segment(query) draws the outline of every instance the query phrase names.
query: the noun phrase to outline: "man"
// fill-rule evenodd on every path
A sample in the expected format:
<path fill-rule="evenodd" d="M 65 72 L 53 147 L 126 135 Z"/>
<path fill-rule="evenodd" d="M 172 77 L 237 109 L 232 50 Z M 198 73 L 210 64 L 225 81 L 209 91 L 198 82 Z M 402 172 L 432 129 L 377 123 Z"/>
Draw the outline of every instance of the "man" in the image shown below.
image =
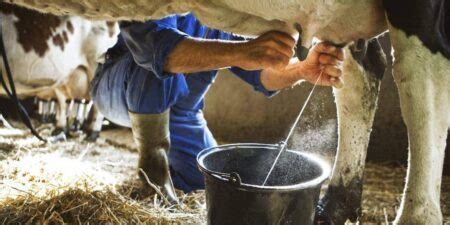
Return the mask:
<path fill-rule="evenodd" d="M 268 96 L 274 95 L 277 90 L 292 86 L 302 79 L 314 83 L 323 70 L 319 84 L 340 87 L 341 65 L 344 53 L 338 48 L 322 43 L 313 47 L 305 61 L 301 62 L 292 58 L 294 53 L 295 39 L 288 35 L 280 32 L 268 32 L 253 40 L 246 40 L 241 37 L 202 26 L 192 14 L 182 16 L 172 16 L 156 21 L 121 23 L 121 33 L 118 43 L 108 51 L 105 64 L 100 66 L 92 83 L 92 96 L 98 108 L 109 120 L 121 125 L 131 127 L 140 152 L 139 166 L 141 179 L 147 184 L 147 179 L 161 187 L 171 201 L 178 201 L 173 186 L 186 192 L 204 188 L 203 177 L 196 167 L 196 156 L 199 151 L 217 144 L 207 126 L 202 112 L 205 94 L 215 78 L 218 69 L 227 68 L 257 90 Z"/>

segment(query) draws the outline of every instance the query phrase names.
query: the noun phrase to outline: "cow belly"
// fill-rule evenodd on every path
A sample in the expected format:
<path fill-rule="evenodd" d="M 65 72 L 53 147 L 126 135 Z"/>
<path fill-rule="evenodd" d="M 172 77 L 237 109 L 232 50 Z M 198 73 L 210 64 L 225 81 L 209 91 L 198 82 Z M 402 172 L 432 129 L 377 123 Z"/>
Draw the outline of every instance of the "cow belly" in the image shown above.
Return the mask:
<path fill-rule="evenodd" d="M 381 0 L 364 0 L 360 1 L 350 0 L 345 1 L 333 0 L 324 0 L 319 3 L 315 0 L 288 0 L 270 1 L 252 0 L 248 1 L 234 0 L 221 0 L 222 4 L 235 11 L 257 16 L 269 21 L 274 20 L 284 21 L 290 25 L 298 23 L 303 27 L 303 40 L 309 42 L 312 37 L 317 37 L 323 40 L 331 41 L 335 43 L 347 43 L 359 39 L 369 39 L 386 30 L 387 26 L 385 20 L 384 12 Z"/>
<path fill-rule="evenodd" d="M 150 18 L 159 18 L 171 14 L 191 11 L 207 26 L 244 35 L 257 35 L 273 29 L 289 32 L 294 32 L 293 27 L 294 23 L 300 23 L 304 29 L 304 41 L 309 42 L 314 36 L 337 43 L 347 43 L 360 38 L 367 39 L 380 33 L 386 29 L 384 14 L 380 0 L 349 0 L 345 1 L 331 0 L 324 0 L 319 4 L 313 0 L 249 0 L 245 1 L 237 0 L 194 0 L 186 1 L 164 0 L 143 1 L 133 0 L 129 1 L 121 0 L 112 0 L 107 4 L 99 0 L 68 0 L 64 1 L 44 0 L 8 0 L 14 3 L 47 12 L 62 14 L 74 14 L 97 18 L 120 19 L 137 19 L 144 20 Z"/>
<path fill-rule="evenodd" d="M 387 30 L 387 26 L 384 11 L 382 7 L 381 1 L 375 0 L 364 0 L 362 1 L 347 1 L 346 8 L 341 11 L 338 7 L 334 10 L 329 10 L 320 17 L 311 19 L 306 28 L 306 36 L 313 37 L 317 37 L 322 40 L 329 41 L 336 43 L 347 43 L 361 39 L 369 40 Z M 330 17 L 332 19 L 325 20 Z"/>
<path fill-rule="evenodd" d="M 187 1 L 167 0 L 151 0 L 147 1 L 137 0 L 114 0 L 106 2 L 102 0 L 66 0 L 62 1 L 46 0 L 8 0 L 5 2 L 9 2 L 44 12 L 51 13 L 57 15 L 82 15 L 89 18 L 107 20 L 122 20 L 124 19 L 145 20 L 151 17 L 154 18 L 160 18 L 175 13 L 188 12 L 188 7 L 198 1 L 192 0 Z"/>
<path fill-rule="evenodd" d="M 24 85 L 35 86 L 47 86 L 52 84 L 57 83 L 66 78 L 71 72 L 77 68 L 77 65 L 85 64 L 77 57 L 64 57 L 62 54 L 58 59 L 58 55 L 43 58 L 27 57 L 26 60 L 18 60 L 12 59 L 10 64 L 15 78 L 15 81 Z"/>

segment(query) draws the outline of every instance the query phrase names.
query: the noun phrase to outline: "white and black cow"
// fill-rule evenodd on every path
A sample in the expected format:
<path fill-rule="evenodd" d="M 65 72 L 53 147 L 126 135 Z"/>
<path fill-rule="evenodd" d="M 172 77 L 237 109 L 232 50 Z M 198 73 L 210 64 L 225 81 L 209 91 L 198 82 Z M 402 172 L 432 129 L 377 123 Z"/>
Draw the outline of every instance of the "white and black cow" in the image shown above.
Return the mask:
<path fill-rule="evenodd" d="M 394 77 L 398 87 L 403 117 L 408 129 L 409 143 L 409 162 L 405 190 L 394 224 L 442 224 L 443 220 L 440 205 L 440 189 L 447 132 L 450 124 L 450 0 L 292 0 L 151 0 L 146 1 L 134 0 L 111 0 L 107 2 L 100 0 L 7 0 L 13 3 L 56 14 L 76 14 L 95 18 L 118 19 L 138 19 L 159 18 L 171 14 L 191 11 L 207 26 L 246 35 L 257 35 L 270 30 L 278 30 L 295 33 L 295 23 L 301 26 L 302 45 L 309 46 L 313 37 L 337 44 L 353 43 L 360 39 L 369 40 L 388 30 L 394 51 Z M 376 71 L 368 68 L 376 63 L 361 66 L 347 49 L 343 80 L 345 84 L 344 88 L 334 91 L 336 99 L 339 127 L 339 138 L 338 151 L 328 191 L 319 204 L 318 220 L 341 224 L 348 219 L 356 219 L 360 208 L 362 180 L 367 148 L 377 101 L 380 80 Z M 376 45 L 372 43 L 368 50 L 368 57 L 382 63 L 381 54 L 371 54 L 378 52 Z M 358 55 L 360 49 L 357 45 L 353 55 Z"/>
<path fill-rule="evenodd" d="M 119 30 L 116 22 L 91 21 L 75 16 L 56 16 L 49 14 L 44 14 L 10 4 L 0 3 L 0 14 L 2 18 L 4 39 L 7 55 L 15 82 L 18 96 L 23 97 L 36 96 L 43 100 L 56 99 L 59 107 L 55 107 L 54 101 L 39 101 L 39 111 L 47 116 L 50 110 L 57 108 L 56 113 L 57 128 L 54 133 L 56 134 L 62 131 L 68 131 L 67 117 L 76 116 L 84 111 L 75 109 L 85 105 L 72 102 L 68 106 L 67 99 L 89 100 L 89 83 L 93 77 L 98 61 L 110 46 L 115 44 Z M 103 117 L 94 107 L 87 129 L 91 138 L 95 138 L 100 130 Z M 6 95 L 4 90 L 0 88 L 0 94 Z M 3 71 L 3 63 L 1 67 Z"/>

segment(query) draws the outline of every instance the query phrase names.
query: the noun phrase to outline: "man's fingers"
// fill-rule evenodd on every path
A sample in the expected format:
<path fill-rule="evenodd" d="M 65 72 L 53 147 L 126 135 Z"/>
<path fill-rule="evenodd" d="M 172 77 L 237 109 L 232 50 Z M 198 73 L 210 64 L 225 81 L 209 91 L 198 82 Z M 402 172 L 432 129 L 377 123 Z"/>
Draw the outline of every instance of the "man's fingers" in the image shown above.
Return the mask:
<path fill-rule="evenodd" d="M 294 49 L 296 41 L 293 37 L 285 33 L 276 31 L 272 31 L 266 33 L 259 38 L 262 40 L 263 45 L 267 46 L 267 47 L 276 49 L 281 52 L 285 54 L 286 56 L 291 57 L 294 55 Z"/>
<path fill-rule="evenodd" d="M 331 65 L 339 65 L 343 62 L 334 56 L 326 54 L 320 54 L 319 59 L 320 64 Z"/>
<path fill-rule="evenodd" d="M 262 65 L 266 68 L 269 67 L 284 68 L 288 63 L 290 58 L 294 56 L 295 39 L 288 34 L 276 31 L 271 31 L 262 35 L 256 39 L 248 42 L 252 48 L 253 52 L 254 53 L 250 53 L 255 56 L 254 59 L 256 59 L 255 63 Z"/>
<path fill-rule="evenodd" d="M 324 53 L 335 56 L 338 60 L 344 60 L 344 56 L 343 51 L 342 49 L 332 45 L 332 44 L 327 43 L 323 42 L 314 47 L 314 51 L 319 54 L 323 54 Z"/>
<path fill-rule="evenodd" d="M 293 47 L 290 47 L 288 46 L 284 43 L 278 40 L 274 39 L 271 40 L 267 42 L 268 48 L 274 49 L 282 53 L 286 56 L 290 58 L 294 55 L 294 51 Z"/>
<path fill-rule="evenodd" d="M 343 86 L 343 84 L 340 78 L 332 77 L 328 77 L 329 80 L 331 85 L 332 86 L 336 88 L 342 88 Z"/>
<path fill-rule="evenodd" d="M 339 66 L 327 65 L 323 67 L 323 73 L 328 75 L 332 77 L 340 77 L 342 74 L 342 70 Z"/>
<path fill-rule="evenodd" d="M 287 46 L 291 48 L 294 48 L 296 43 L 296 40 L 291 36 L 289 34 L 277 31 L 271 31 L 265 34 L 272 39 L 275 39 L 281 42 Z"/>
<path fill-rule="evenodd" d="M 332 86 L 336 88 L 342 88 L 343 86 L 343 84 L 340 78 L 332 77 L 327 75 L 323 75 L 318 83 L 318 85 L 325 86 Z M 315 80 L 311 81 L 309 82 L 315 82 Z"/>

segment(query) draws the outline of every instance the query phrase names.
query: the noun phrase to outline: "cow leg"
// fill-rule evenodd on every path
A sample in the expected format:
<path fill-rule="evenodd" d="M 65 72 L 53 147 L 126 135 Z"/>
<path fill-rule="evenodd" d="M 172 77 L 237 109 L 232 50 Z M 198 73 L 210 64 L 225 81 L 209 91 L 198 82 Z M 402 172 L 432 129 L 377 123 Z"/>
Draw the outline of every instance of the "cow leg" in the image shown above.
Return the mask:
<path fill-rule="evenodd" d="M 93 105 L 90 113 L 89 114 L 88 121 L 86 122 L 87 126 L 85 129 L 86 135 L 86 141 L 95 142 L 99 136 L 101 131 L 104 118 L 104 117 L 98 110 L 95 105 Z"/>
<path fill-rule="evenodd" d="M 87 68 L 83 66 L 79 66 L 70 74 L 68 78 L 63 87 L 66 92 L 69 99 L 75 100 L 71 106 L 70 110 L 70 114 L 68 115 L 70 123 L 69 126 L 73 131 L 79 131 L 82 126 L 84 121 L 85 107 L 85 99 L 89 97 L 89 79 L 88 72 Z"/>
<path fill-rule="evenodd" d="M 48 116 L 49 100 L 41 100 L 40 108 L 39 109 L 40 114 L 41 112 L 40 117 L 40 122 L 45 123 L 49 123 Z"/>
<path fill-rule="evenodd" d="M 82 127 L 84 121 L 85 107 L 86 106 L 85 101 L 84 99 L 80 100 L 76 100 L 76 106 L 77 106 L 74 111 L 73 118 L 73 123 L 71 127 L 72 131 L 79 132 Z"/>
<path fill-rule="evenodd" d="M 442 224 L 443 219 L 440 207 L 440 196 L 441 182 L 447 133 L 450 123 L 450 86 L 450 61 L 440 54 L 429 51 L 416 36 L 408 36 L 402 31 L 390 26 L 391 41 L 395 50 L 394 55 L 395 59 L 394 66 L 394 78 L 399 91 L 402 115 L 407 128 L 409 140 L 409 157 L 406 184 L 395 224 Z"/>
<path fill-rule="evenodd" d="M 44 122 L 43 117 L 44 105 L 44 101 L 42 99 L 38 98 L 37 102 L 38 106 L 38 116 L 39 122 Z"/>
<path fill-rule="evenodd" d="M 340 89 L 335 89 L 334 92 L 337 106 L 338 126 L 339 135 L 338 144 L 338 149 L 330 183 L 326 193 L 317 206 L 316 219 L 316 224 L 344 224 L 346 220 L 356 221 L 360 214 L 361 210 L 361 204 L 363 177 L 366 155 L 375 112 L 379 89 L 380 82 L 386 66 L 385 56 L 377 40 L 375 39 L 368 43 L 366 54 L 362 53 L 361 46 L 356 47 L 352 45 L 352 53 L 347 49 L 345 53 L 346 57 L 344 64 L 343 77 L 344 87 Z M 363 42 L 363 47 L 367 44 Z"/>
<path fill-rule="evenodd" d="M 56 98 L 57 98 L 58 106 L 56 117 L 56 127 L 52 134 L 53 135 L 58 135 L 62 133 L 66 134 L 64 135 L 69 135 L 69 130 L 67 124 L 67 112 L 66 114 L 67 109 L 67 105 L 66 101 L 67 99 L 65 94 L 58 88 L 56 88 L 54 92 L 55 92 Z"/>
<path fill-rule="evenodd" d="M 54 123 L 56 118 L 56 103 L 55 99 L 49 99 L 47 105 L 46 109 L 47 115 L 46 115 L 48 124 L 49 123 Z"/>

